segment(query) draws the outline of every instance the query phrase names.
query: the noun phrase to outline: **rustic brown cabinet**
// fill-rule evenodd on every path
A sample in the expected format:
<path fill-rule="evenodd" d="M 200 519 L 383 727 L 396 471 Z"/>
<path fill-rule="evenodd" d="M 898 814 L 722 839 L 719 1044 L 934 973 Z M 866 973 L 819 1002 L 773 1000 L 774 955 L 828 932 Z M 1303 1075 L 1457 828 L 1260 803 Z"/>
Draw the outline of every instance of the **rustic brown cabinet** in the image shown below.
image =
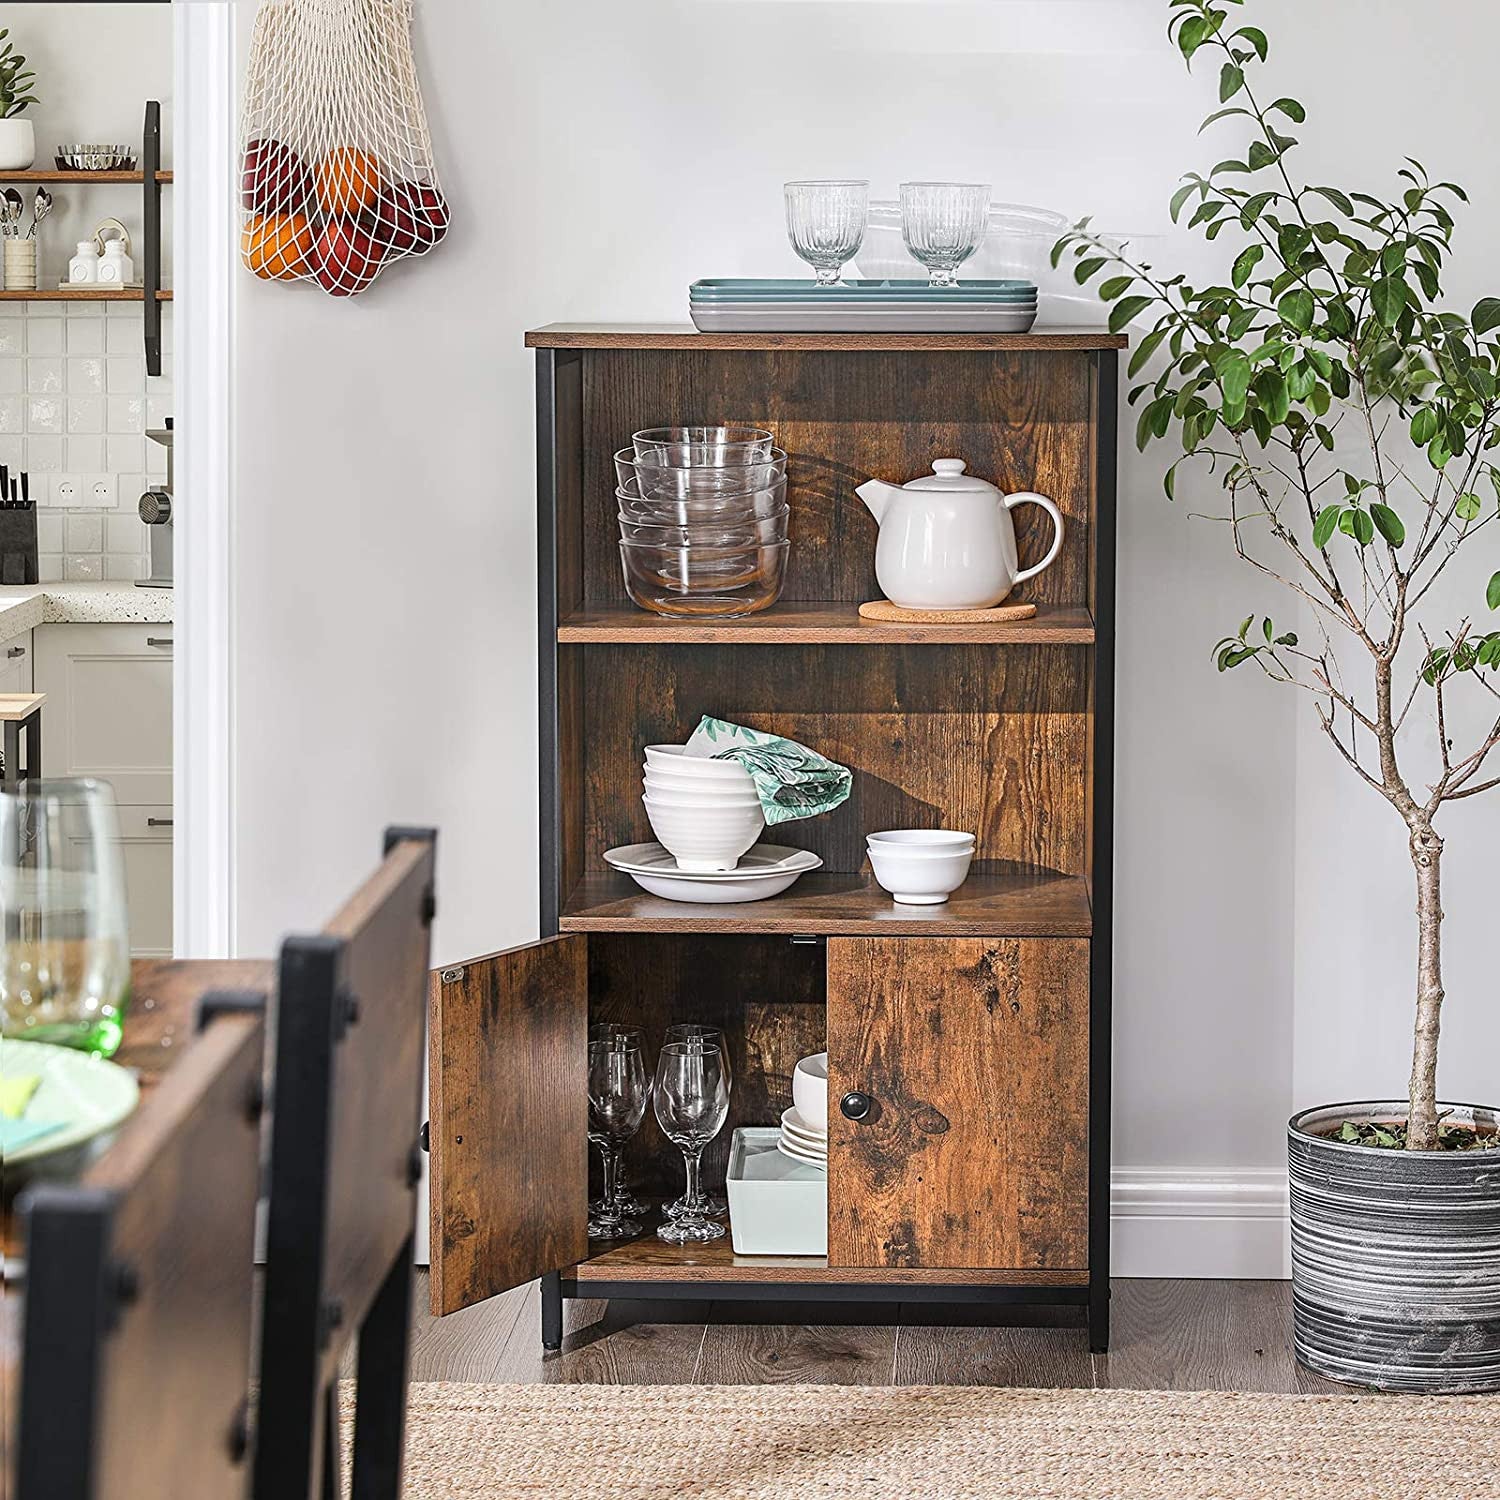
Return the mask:
<path fill-rule="evenodd" d="M 1107 1344 L 1115 401 L 1118 337 L 1092 331 L 1015 335 L 699 335 L 688 329 L 552 326 L 527 336 L 538 357 L 542 941 L 436 971 L 431 1013 L 432 1299 L 442 1314 L 541 1276 L 544 1343 L 557 1346 L 563 1295 L 859 1300 L 1068 1302 L 1086 1308 L 1094 1347 Z M 604 1246 L 587 1243 L 586 1031 L 594 1020 L 635 1021 L 654 1041 L 673 1020 L 712 1021 L 729 1037 L 735 1079 L 729 1123 L 704 1165 L 710 1181 L 721 1172 L 734 1126 L 777 1122 L 799 1056 L 830 1051 L 829 1242 L 827 1257 L 736 1257 L 727 1241 L 675 1248 L 654 1238 Z M 638 427 L 674 422 L 746 422 L 771 428 L 789 454 L 792 552 L 782 601 L 743 620 L 665 620 L 635 609 L 619 578 L 612 455 Z M 642 745 L 685 739 L 705 712 L 803 740 L 855 770 L 854 793 L 834 814 L 777 829 L 778 838 L 819 852 L 825 867 L 770 901 L 731 906 L 685 905 L 650 896 L 602 864 L 604 849 L 650 837 L 638 796 Z M 1037 489 L 1057 500 L 1068 522 L 1060 559 L 1028 586 L 1038 617 L 1014 624 L 876 626 L 859 620 L 858 603 L 880 596 L 873 575 L 874 525 L 853 490 L 869 475 L 903 481 L 950 455 L 1009 490 Z M 938 825 L 975 831 L 977 854 L 968 883 L 943 907 L 897 907 L 862 868 L 867 830 Z M 627 1156 L 627 1178 L 647 1196 L 675 1193 L 681 1159 L 649 1117 Z M 1024 560 L 1045 542 L 1045 520 L 1019 535 Z M 848 1093 L 865 1096 L 853 1119 L 837 1107 Z"/>

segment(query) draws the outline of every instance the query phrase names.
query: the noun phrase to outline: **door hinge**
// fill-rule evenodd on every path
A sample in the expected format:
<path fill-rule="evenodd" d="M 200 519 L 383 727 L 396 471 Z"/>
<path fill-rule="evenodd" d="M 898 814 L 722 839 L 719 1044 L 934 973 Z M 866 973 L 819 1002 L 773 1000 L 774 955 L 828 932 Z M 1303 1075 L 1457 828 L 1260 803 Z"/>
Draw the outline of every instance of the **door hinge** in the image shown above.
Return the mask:
<path fill-rule="evenodd" d="M 826 936 L 812 934 L 791 934 L 790 943 L 795 946 L 815 946 L 826 943 Z"/>
<path fill-rule="evenodd" d="M 440 979 L 442 983 L 447 984 L 456 983 L 464 977 L 465 971 L 463 966 L 440 969 Z"/>

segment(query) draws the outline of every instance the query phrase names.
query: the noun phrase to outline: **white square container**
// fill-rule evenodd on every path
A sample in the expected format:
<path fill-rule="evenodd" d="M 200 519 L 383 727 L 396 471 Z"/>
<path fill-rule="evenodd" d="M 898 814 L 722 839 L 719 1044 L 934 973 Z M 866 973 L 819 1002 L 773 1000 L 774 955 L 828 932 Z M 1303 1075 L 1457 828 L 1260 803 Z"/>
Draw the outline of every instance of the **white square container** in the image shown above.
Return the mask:
<path fill-rule="evenodd" d="M 827 1174 L 823 1169 L 795 1161 L 778 1150 L 779 1130 L 775 1127 L 744 1127 L 734 1130 L 727 1174 L 727 1189 L 733 1250 L 740 1255 L 827 1255 Z"/>

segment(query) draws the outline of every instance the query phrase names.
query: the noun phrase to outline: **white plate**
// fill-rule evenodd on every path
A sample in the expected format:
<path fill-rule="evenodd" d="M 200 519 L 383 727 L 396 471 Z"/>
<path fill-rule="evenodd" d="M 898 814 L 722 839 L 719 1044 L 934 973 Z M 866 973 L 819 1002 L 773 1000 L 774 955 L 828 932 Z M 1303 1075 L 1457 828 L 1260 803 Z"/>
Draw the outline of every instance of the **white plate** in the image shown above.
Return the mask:
<path fill-rule="evenodd" d="M 0 1044 L 0 1071 L 7 1077 L 39 1076 L 41 1081 L 26 1108 L 25 1119 L 61 1123 L 61 1127 L 5 1154 L 7 1168 L 77 1147 L 118 1126 L 137 1106 L 138 1088 L 134 1075 L 121 1066 L 69 1047 L 9 1038 Z"/>
<path fill-rule="evenodd" d="M 805 872 L 822 867 L 822 859 L 812 852 L 759 843 L 742 855 L 736 870 L 700 873 L 684 872 L 677 867 L 675 859 L 658 843 L 624 846 L 604 853 L 605 862 L 627 874 L 646 891 L 666 899 L 690 903 L 733 904 L 767 899 L 786 890 Z"/>
<path fill-rule="evenodd" d="M 827 1161 L 826 1154 L 820 1155 L 805 1151 L 789 1143 L 783 1135 L 777 1142 L 777 1149 L 784 1155 L 796 1161 L 809 1165 L 826 1169 Z"/>
<path fill-rule="evenodd" d="M 785 1110 L 781 1118 L 781 1126 L 784 1134 L 789 1137 L 826 1150 L 828 1136 L 826 1131 L 820 1131 L 806 1121 L 796 1108 L 792 1106 Z"/>

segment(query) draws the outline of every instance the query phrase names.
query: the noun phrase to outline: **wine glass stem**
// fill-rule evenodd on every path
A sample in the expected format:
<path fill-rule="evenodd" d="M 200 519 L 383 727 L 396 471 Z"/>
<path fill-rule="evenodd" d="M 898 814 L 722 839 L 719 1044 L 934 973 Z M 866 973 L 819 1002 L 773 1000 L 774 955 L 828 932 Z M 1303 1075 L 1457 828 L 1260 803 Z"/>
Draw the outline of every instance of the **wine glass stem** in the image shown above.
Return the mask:
<path fill-rule="evenodd" d="M 617 1208 L 620 1154 L 618 1148 L 609 1143 L 601 1147 L 603 1166 L 603 1205 L 606 1213 L 613 1213 Z"/>
<path fill-rule="evenodd" d="M 690 1150 L 684 1147 L 685 1172 L 686 1180 L 684 1201 L 691 1211 L 695 1212 L 700 1193 L 700 1162 L 701 1150 Z"/>
<path fill-rule="evenodd" d="M 940 267 L 930 269 L 929 287 L 950 287 L 956 284 L 957 280 L 955 269 L 948 267 Z"/>
<path fill-rule="evenodd" d="M 841 266 L 828 267 L 824 266 L 814 267 L 816 284 L 820 286 L 837 286 L 840 282 Z"/>

